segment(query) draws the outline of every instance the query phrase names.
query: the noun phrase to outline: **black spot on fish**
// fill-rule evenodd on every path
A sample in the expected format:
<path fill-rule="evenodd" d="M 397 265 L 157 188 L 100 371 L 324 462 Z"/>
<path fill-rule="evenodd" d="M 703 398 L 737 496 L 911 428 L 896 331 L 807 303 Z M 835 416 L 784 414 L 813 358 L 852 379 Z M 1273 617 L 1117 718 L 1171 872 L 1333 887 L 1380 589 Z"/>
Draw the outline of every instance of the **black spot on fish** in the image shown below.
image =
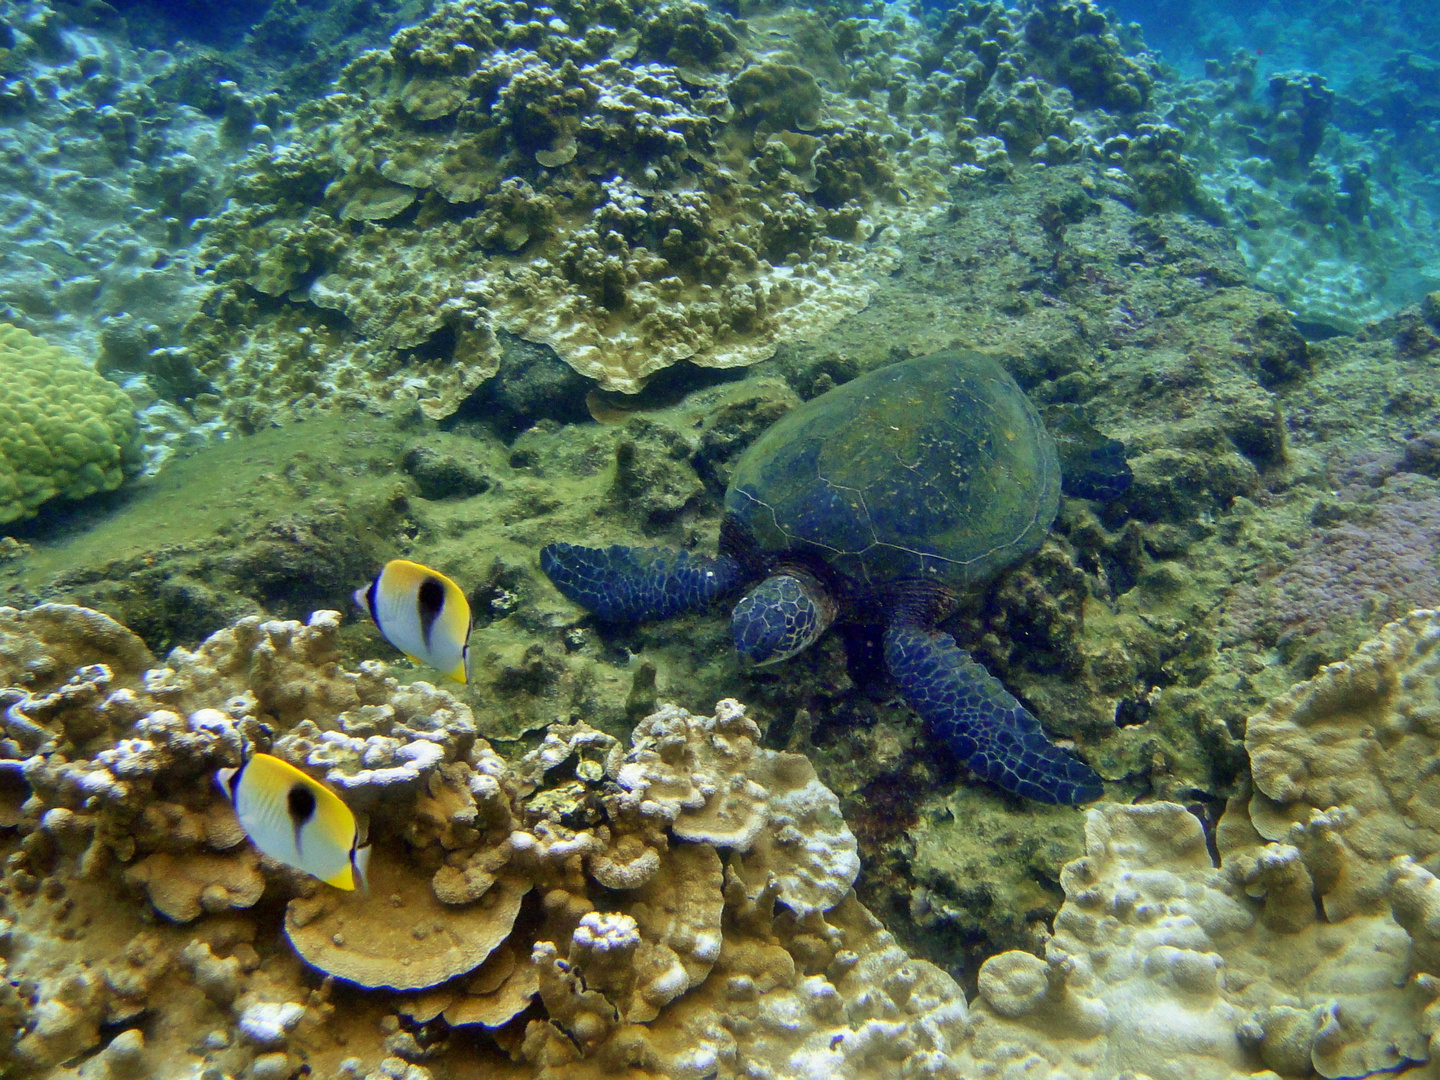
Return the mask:
<path fill-rule="evenodd" d="M 293 824 L 297 852 L 301 851 L 301 839 L 303 827 L 314 815 L 316 808 L 316 799 L 312 790 L 304 784 L 297 783 L 291 786 L 287 795 L 287 808 Z"/>
<path fill-rule="evenodd" d="M 443 581 L 435 577 L 426 577 L 417 590 L 417 609 L 422 636 L 426 646 L 430 648 L 430 636 L 434 624 L 440 616 L 445 603 L 445 587 Z"/>
<path fill-rule="evenodd" d="M 303 826 L 314 814 L 316 807 L 316 800 L 314 794 L 307 786 L 297 783 L 291 787 L 287 797 L 288 810 L 292 820 L 297 827 Z"/>

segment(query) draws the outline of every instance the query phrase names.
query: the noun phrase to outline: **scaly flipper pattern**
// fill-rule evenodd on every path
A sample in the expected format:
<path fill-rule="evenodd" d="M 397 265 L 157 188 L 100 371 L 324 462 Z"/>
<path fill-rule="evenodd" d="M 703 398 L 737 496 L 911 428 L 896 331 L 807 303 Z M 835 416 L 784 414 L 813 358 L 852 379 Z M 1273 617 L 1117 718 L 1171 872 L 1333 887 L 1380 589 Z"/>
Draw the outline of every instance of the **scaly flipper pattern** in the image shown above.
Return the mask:
<path fill-rule="evenodd" d="M 714 558 L 671 549 L 617 546 L 594 548 L 555 542 L 540 551 L 541 567 L 562 594 L 606 622 L 625 623 L 664 618 L 705 606 L 736 588 L 743 574 L 739 562 L 726 556 Z"/>
<path fill-rule="evenodd" d="M 884 644 L 886 662 L 906 697 L 929 727 L 973 772 L 1001 788 L 1038 801 L 1053 804 L 1080 804 L 1099 798 L 1103 792 L 1100 778 L 1090 767 L 1049 741 L 1039 723 L 999 682 L 954 643 L 950 636 L 901 618 L 886 629 Z"/>

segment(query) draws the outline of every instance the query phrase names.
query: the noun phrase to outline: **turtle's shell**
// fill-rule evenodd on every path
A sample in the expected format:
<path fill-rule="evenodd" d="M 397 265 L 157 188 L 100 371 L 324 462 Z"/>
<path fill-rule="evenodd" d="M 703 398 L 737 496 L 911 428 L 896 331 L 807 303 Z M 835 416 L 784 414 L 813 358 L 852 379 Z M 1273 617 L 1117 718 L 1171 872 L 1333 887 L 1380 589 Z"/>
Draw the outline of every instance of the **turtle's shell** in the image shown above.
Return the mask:
<path fill-rule="evenodd" d="M 925 581 L 959 591 L 987 580 L 1005 566 L 1035 551 L 1046 537 L 1058 509 L 1061 479 L 1055 446 L 1033 406 L 1011 377 L 991 358 L 979 353 L 952 351 L 909 360 L 872 371 L 799 406 L 767 430 L 740 459 L 726 496 L 726 514 L 743 527 L 763 553 L 819 558 L 869 592 L 895 582 Z"/>

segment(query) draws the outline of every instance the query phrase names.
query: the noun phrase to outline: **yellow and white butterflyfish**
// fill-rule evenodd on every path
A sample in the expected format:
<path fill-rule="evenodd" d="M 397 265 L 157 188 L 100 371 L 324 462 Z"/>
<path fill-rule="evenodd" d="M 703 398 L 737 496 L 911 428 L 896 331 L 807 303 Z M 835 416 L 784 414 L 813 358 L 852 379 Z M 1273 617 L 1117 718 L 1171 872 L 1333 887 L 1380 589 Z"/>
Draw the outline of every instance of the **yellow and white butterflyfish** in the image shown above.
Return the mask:
<path fill-rule="evenodd" d="M 218 769 L 216 780 L 233 803 L 238 820 L 256 848 L 266 855 L 344 890 L 363 889 L 370 852 L 369 845 L 360 846 L 356 818 L 350 809 L 330 788 L 280 758 L 265 753 L 253 753 L 237 768 Z"/>
<path fill-rule="evenodd" d="M 423 565 L 402 559 L 388 561 L 368 587 L 355 591 L 355 602 L 368 612 L 386 640 L 415 662 L 430 665 L 457 682 L 468 683 L 468 639 L 471 628 L 471 610 L 464 593 L 451 579 Z"/>

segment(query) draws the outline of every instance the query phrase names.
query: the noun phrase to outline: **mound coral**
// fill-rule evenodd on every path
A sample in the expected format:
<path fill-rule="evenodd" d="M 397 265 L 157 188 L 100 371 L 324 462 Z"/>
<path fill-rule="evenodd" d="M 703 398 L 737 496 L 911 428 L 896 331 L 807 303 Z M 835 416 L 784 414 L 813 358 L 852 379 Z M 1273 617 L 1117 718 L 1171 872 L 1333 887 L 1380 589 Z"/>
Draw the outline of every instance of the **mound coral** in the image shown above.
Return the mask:
<path fill-rule="evenodd" d="M 128 473 L 138 468 L 137 426 L 132 403 L 125 393 L 72 355 L 15 326 L 0 324 L 0 523 L 33 515 L 42 504 L 57 497 L 76 499 L 119 487 Z"/>
<path fill-rule="evenodd" d="M 1390 858 L 1403 852 L 1431 870 L 1440 870 L 1440 832 L 1436 829 L 1440 792 L 1432 773 L 1440 751 L 1433 726 L 1440 669 L 1440 613 L 1421 610 L 1390 624 L 1347 660 L 1326 666 L 1314 678 L 1291 689 L 1250 720 L 1245 733 L 1256 789 L 1248 810 L 1257 830 L 1270 841 L 1295 843 L 1325 865 L 1319 872 L 1327 911 L 1333 915 L 1374 908 L 1383 891 Z"/>

